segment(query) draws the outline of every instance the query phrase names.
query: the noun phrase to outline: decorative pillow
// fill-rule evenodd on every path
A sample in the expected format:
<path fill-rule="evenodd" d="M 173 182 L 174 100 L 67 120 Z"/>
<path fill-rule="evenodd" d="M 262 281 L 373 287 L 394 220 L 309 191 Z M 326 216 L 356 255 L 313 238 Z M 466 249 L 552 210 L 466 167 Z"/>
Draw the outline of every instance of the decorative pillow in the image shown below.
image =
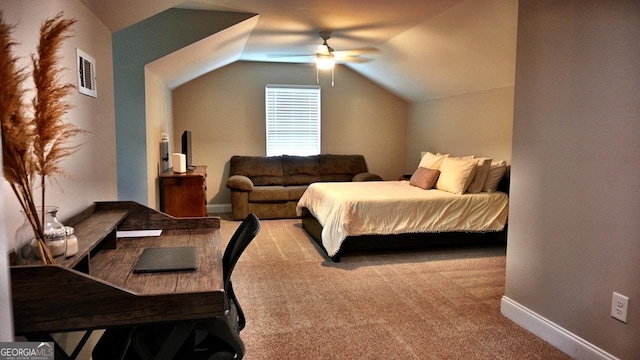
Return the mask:
<path fill-rule="evenodd" d="M 440 175 L 437 181 L 436 186 L 437 189 L 457 194 L 461 194 L 465 192 L 470 184 L 475 174 L 477 162 L 475 159 L 462 159 L 444 158 L 440 170 Z"/>
<path fill-rule="evenodd" d="M 427 190 L 433 188 L 437 181 L 440 174 L 440 170 L 418 167 L 411 177 L 409 183 L 414 186 Z"/>
<path fill-rule="evenodd" d="M 476 172 L 474 177 L 472 181 L 467 190 L 467 192 L 472 193 L 478 193 L 482 191 L 490 170 L 491 166 L 492 159 L 488 158 L 476 158 L 477 163 Z"/>
<path fill-rule="evenodd" d="M 430 152 L 427 152 L 422 158 L 419 167 L 433 169 L 438 170 L 440 167 L 442 163 L 443 159 L 449 156 L 449 154 L 434 154 Z"/>
<path fill-rule="evenodd" d="M 499 183 L 503 177 L 505 173 L 507 164 L 503 159 L 502 161 L 493 161 L 491 164 L 490 170 L 483 188 L 483 191 L 491 193 L 497 191 L 497 187 Z"/>

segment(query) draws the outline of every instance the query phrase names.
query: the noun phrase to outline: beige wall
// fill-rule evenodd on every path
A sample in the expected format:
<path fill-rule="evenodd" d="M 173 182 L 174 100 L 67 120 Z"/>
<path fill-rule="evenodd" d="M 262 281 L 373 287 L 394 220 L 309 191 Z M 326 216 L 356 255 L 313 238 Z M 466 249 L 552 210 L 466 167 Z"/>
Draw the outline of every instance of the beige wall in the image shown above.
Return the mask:
<path fill-rule="evenodd" d="M 225 184 L 228 176 L 228 159 L 234 155 L 265 155 L 265 99 L 264 89 L 267 84 L 289 84 L 316 85 L 316 72 L 314 67 L 308 65 L 238 62 L 203 76 L 173 90 L 174 127 L 173 140 L 174 149 L 179 149 L 181 132 L 186 129 L 192 130 L 194 164 L 208 165 L 208 200 L 214 204 L 230 204 L 230 194 Z M 344 66 L 339 66 L 335 73 L 335 86 L 331 87 L 330 76 L 321 76 L 322 122 L 322 152 L 340 154 L 363 154 L 371 171 L 379 174 L 386 179 L 395 179 L 404 172 L 407 109 L 408 105 L 405 101 L 383 89 Z"/>
<path fill-rule="evenodd" d="M 506 277 L 506 298 L 525 308 L 523 326 L 535 330 L 537 321 L 529 322 L 532 312 L 616 357 L 627 359 L 637 358 L 640 353 L 640 174 L 640 110 L 638 103 L 640 88 L 640 3 L 636 1 L 569 0 L 561 2 L 550 0 L 520 0 L 514 115 L 513 158 Z M 624 324 L 610 317 L 613 291 L 629 296 L 628 323 Z M 583 353 L 574 353 L 575 358 L 587 358 Z"/>
<path fill-rule="evenodd" d="M 426 151 L 448 153 L 456 156 L 473 155 L 480 157 L 490 157 L 496 160 L 506 160 L 511 163 L 513 111 L 513 86 L 506 87 L 476 92 L 411 104 L 409 115 L 407 141 L 407 154 L 406 171 L 413 172 L 420 161 L 420 151 Z"/>
<path fill-rule="evenodd" d="M 59 218 L 64 218 L 74 214 L 98 200 L 116 200 L 116 190 L 115 132 L 111 38 L 110 32 L 79 0 L 61 0 L 45 2 L 34 0 L 32 1 L 3 1 L 2 7 L 5 19 L 8 23 L 16 25 L 13 35 L 18 44 L 15 48 L 15 53 L 22 58 L 23 64 L 28 65 L 28 56 L 36 50 L 40 23 L 63 10 L 66 18 L 74 18 L 79 21 L 73 26 L 73 36 L 65 41 L 60 53 L 61 59 L 60 66 L 67 69 L 62 74 L 62 81 L 77 84 L 76 67 L 76 47 L 95 58 L 97 77 L 97 98 L 86 96 L 74 91 L 66 100 L 73 106 L 64 119 L 91 133 L 77 136 L 73 141 L 82 143 L 80 149 L 60 165 L 69 174 L 69 178 L 58 177 L 58 183 L 50 184 L 47 189 L 47 203 L 60 206 Z M 7 234 L 12 234 L 22 222 L 19 205 L 13 193 L 10 190 L 4 192 Z M 2 186 L 9 190 L 8 183 L 3 181 Z"/>
<path fill-rule="evenodd" d="M 148 202 L 148 207 L 159 209 L 159 176 L 161 172 L 161 163 L 160 146 L 161 134 L 164 133 L 171 135 L 173 133 L 172 92 L 158 75 L 146 68 L 145 71 L 145 91 L 146 135 L 147 170 Z M 170 145 L 169 154 L 173 152 Z M 179 151 L 179 146 L 175 151 Z"/>
<path fill-rule="evenodd" d="M 76 69 L 76 47 L 95 58 L 97 75 L 97 98 L 89 97 L 75 92 L 65 99 L 73 106 L 64 119 L 86 130 L 91 134 L 78 136 L 73 140 L 83 143 L 79 151 L 60 165 L 70 176 L 69 178 L 59 177 L 57 183 L 49 184 L 47 191 L 47 203 L 60 206 L 59 217 L 63 219 L 82 210 L 95 201 L 116 199 L 115 121 L 114 110 L 112 50 L 111 45 L 111 32 L 78 0 L 25 0 L 19 1 L 1 0 L 0 5 L 7 23 L 16 25 L 12 35 L 18 44 L 14 49 L 14 53 L 22 58 L 22 65 L 30 66 L 28 56 L 36 51 L 40 24 L 48 18 L 54 17 L 58 12 L 63 11 L 66 18 L 74 18 L 79 21 L 73 26 L 73 36 L 65 41 L 60 54 L 62 67 L 67 69 L 62 75 L 62 81 L 77 84 Z M 0 249 L 12 249 L 15 230 L 21 225 L 23 220 L 19 210 L 19 205 L 7 182 L 2 179 L 0 193 L 4 212 L 0 220 Z M 5 318 L 4 311 L 0 311 L 0 340 L 9 341 L 8 337 L 10 330 Z M 61 334 L 56 338 L 64 344 L 68 339 L 77 342 L 74 335 Z M 0 286 L 8 271 L 7 267 L 0 265 Z M 1 310 L 5 310 L 11 304 L 6 301 L 0 301 Z M 79 358 L 89 358 L 88 351 L 83 351 Z"/>

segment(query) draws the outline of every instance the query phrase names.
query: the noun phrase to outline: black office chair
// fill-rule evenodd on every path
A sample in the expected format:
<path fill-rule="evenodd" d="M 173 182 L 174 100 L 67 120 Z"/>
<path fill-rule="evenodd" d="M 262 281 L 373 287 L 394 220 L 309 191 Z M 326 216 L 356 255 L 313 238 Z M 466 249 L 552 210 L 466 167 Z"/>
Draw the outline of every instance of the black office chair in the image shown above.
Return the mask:
<path fill-rule="evenodd" d="M 225 315 L 218 317 L 192 322 L 187 322 L 175 324 L 141 326 L 131 329 L 115 329 L 107 330 L 94 349 L 93 356 L 94 360 L 119 358 L 128 360 L 137 359 L 206 359 L 212 360 L 233 359 L 242 359 L 245 352 L 244 344 L 239 336 L 240 331 L 245 327 L 246 321 L 245 316 L 234 292 L 231 277 L 235 265 L 246 248 L 259 232 L 260 226 L 260 220 L 253 214 L 249 214 L 230 239 L 223 256 L 223 284 L 225 291 Z"/>

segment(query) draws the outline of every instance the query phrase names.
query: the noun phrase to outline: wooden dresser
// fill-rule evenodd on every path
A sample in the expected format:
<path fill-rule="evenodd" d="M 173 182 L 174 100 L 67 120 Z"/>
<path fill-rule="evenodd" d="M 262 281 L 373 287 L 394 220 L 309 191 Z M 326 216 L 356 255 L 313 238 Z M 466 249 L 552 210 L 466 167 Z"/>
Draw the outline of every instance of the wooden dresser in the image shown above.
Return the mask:
<path fill-rule="evenodd" d="M 194 170 L 183 173 L 176 173 L 170 169 L 160 175 L 160 210 L 175 217 L 203 217 L 207 216 L 207 211 L 206 206 L 207 202 L 206 193 L 206 188 L 207 166 L 195 166 Z"/>

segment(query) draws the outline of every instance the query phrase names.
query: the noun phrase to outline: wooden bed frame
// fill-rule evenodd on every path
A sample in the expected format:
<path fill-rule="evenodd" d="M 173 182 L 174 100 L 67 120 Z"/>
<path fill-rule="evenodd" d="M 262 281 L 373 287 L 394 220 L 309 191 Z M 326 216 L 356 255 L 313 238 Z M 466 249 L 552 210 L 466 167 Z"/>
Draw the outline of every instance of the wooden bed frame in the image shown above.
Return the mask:
<path fill-rule="evenodd" d="M 313 215 L 305 208 L 303 208 L 302 222 L 302 226 L 318 245 L 326 257 L 335 262 L 340 262 L 340 257 L 343 253 L 367 250 L 365 251 L 378 250 L 424 248 L 436 246 L 449 245 L 476 244 L 487 244 L 491 243 L 500 244 L 506 243 L 507 235 L 507 226 L 502 231 L 494 232 L 452 232 L 430 233 L 414 233 L 387 235 L 371 235 L 349 236 L 344 240 L 339 251 L 333 256 L 329 256 L 322 243 L 321 235 L 323 227 Z"/>
<path fill-rule="evenodd" d="M 492 243 L 501 244 L 505 244 L 507 240 L 507 225 L 502 231 L 492 232 L 451 232 L 429 233 L 412 233 L 388 235 L 371 235 L 349 236 L 344 240 L 338 252 L 333 256 L 329 256 L 322 243 L 322 239 L 321 235 L 323 227 L 314 216 L 310 213 L 308 209 L 303 208 L 301 218 L 302 222 L 302 226 L 318 245 L 325 255 L 331 260 L 335 262 L 339 262 L 341 253 L 366 250 L 371 250 L 424 248 L 432 246 L 472 244 L 488 244 Z M 507 166 L 506 172 L 503 178 L 498 185 L 498 190 L 509 194 L 510 182 L 510 166 Z"/>

